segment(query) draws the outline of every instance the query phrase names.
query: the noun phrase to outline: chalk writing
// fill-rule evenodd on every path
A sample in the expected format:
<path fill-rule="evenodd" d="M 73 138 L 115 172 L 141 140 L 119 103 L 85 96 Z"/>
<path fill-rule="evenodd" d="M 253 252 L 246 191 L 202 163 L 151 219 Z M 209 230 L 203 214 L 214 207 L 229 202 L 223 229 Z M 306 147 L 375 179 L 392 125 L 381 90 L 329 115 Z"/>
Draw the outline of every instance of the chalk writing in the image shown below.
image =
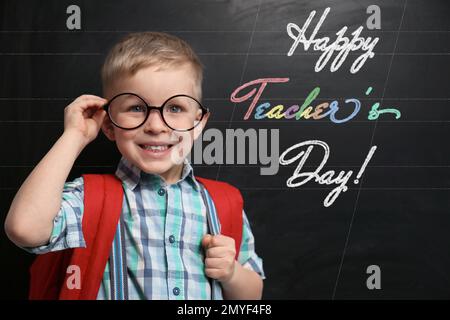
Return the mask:
<path fill-rule="evenodd" d="M 344 35 L 347 31 L 348 27 L 344 26 L 336 33 L 337 37 L 335 41 L 331 43 L 329 37 L 316 38 L 317 33 L 325 20 L 330 10 L 329 6 L 324 11 L 318 23 L 307 40 L 305 35 L 308 28 L 316 13 L 315 9 L 312 11 L 301 29 L 296 23 L 287 23 L 287 33 L 294 41 L 286 56 L 292 56 L 300 43 L 304 45 L 304 50 L 308 51 L 311 45 L 314 51 L 321 51 L 323 52 L 317 61 L 315 67 L 315 71 L 318 72 L 322 70 L 336 51 L 336 55 L 330 66 L 330 71 L 334 72 L 338 70 L 351 52 L 361 50 L 365 52 L 357 57 L 350 68 L 350 72 L 354 74 L 360 70 L 360 69 L 369 58 L 373 58 L 375 54 L 373 51 L 379 40 L 378 36 L 374 38 L 370 37 L 365 38 L 360 36 L 364 26 L 360 26 L 350 34 L 354 37 L 350 38 Z"/>
<path fill-rule="evenodd" d="M 334 170 L 325 171 L 327 172 L 321 174 L 321 171 L 327 162 L 330 154 L 330 149 L 327 143 L 319 140 L 308 140 L 294 145 L 285 150 L 280 157 L 280 165 L 288 165 L 297 161 L 299 162 L 291 177 L 287 181 L 287 186 L 293 188 L 299 187 L 314 179 L 315 182 L 328 185 L 333 184 L 339 185 L 331 191 L 325 198 L 323 203 L 325 207 L 331 206 L 340 194 L 347 191 L 348 189 L 347 183 L 353 174 L 353 170 L 349 170 L 348 172 L 341 170 L 338 175 Z M 316 146 L 322 148 L 324 154 L 321 162 L 314 171 L 301 172 L 310 154 Z M 368 163 L 376 150 L 377 146 L 372 146 L 363 164 L 360 169 L 356 178 L 353 182 L 357 185 Z M 292 152 L 296 152 L 298 153 L 289 158 L 288 155 Z M 308 148 L 306 150 L 302 150 L 304 146 Z"/>

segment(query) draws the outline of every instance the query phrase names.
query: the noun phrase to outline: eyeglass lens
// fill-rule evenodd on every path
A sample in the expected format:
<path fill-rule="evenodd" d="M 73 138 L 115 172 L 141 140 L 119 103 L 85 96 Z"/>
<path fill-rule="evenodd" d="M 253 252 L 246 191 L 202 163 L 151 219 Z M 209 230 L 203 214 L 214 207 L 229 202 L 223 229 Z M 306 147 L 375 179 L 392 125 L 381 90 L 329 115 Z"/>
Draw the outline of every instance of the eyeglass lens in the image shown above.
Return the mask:
<path fill-rule="evenodd" d="M 200 104 L 194 99 L 188 96 L 175 96 L 165 102 L 162 108 L 162 114 L 164 122 L 171 128 L 175 130 L 189 130 L 195 127 L 197 123 L 201 120 L 203 112 Z M 115 97 L 109 104 L 109 114 L 113 122 L 120 127 L 129 129 L 138 127 L 143 124 L 146 120 L 149 109 L 145 101 L 136 95 L 130 94 L 124 94 Z"/>

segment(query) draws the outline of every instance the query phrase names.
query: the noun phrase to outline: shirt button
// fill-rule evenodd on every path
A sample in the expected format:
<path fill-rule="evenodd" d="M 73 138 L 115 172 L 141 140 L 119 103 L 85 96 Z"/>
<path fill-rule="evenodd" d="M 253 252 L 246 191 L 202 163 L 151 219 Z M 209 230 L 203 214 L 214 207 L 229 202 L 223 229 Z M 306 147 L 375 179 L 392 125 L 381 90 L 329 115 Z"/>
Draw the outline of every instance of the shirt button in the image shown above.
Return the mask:
<path fill-rule="evenodd" d="M 169 237 L 169 241 L 170 243 L 174 243 L 175 241 L 175 236 L 174 235 L 170 235 Z"/>
<path fill-rule="evenodd" d="M 173 289 L 173 293 L 176 297 L 177 296 L 180 294 L 180 289 L 178 287 L 174 287 Z"/>
<path fill-rule="evenodd" d="M 165 190 L 162 188 L 161 187 L 158 191 L 158 193 L 160 196 L 164 196 L 165 194 Z"/>

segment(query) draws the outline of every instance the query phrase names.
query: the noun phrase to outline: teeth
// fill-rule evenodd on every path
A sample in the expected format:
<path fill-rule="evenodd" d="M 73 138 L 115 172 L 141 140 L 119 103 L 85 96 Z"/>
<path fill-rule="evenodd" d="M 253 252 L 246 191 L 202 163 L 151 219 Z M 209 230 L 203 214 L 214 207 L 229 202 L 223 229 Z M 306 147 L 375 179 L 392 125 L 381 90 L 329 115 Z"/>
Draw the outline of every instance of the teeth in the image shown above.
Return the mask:
<path fill-rule="evenodd" d="M 146 150 L 157 151 L 163 151 L 168 149 L 168 145 L 164 145 L 156 146 L 152 145 L 152 146 L 151 146 L 146 145 L 142 147 Z"/>

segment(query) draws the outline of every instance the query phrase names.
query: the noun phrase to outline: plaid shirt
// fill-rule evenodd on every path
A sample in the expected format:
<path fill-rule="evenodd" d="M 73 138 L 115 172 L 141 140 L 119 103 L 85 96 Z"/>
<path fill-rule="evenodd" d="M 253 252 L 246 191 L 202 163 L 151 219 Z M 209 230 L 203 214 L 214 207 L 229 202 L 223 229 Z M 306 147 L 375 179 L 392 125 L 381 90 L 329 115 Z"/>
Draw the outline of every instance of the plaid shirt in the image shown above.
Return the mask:
<path fill-rule="evenodd" d="M 204 270 L 204 252 L 201 246 L 202 237 L 208 232 L 206 216 L 206 208 L 200 193 L 200 186 L 194 176 L 192 167 L 187 160 L 184 165 L 181 179 L 175 184 L 168 185 L 157 175 L 145 173 L 122 157 L 114 174 L 123 181 L 124 197 L 122 212 L 124 223 L 128 278 L 128 289 L 129 299 L 211 299 L 211 286 Z M 54 220 L 52 233 L 48 244 L 39 247 L 23 249 L 38 254 L 70 248 L 86 247 L 82 231 L 83 201 L 83 178 L 80 177 L 64 185 L 61 208 Z M 261 259 L 255 252 L 254 238 L 245 212 L 243 212 L 243 234 L 238 262 L 245 267 L 256 272 L 265 280 Z M 111 299 L 109 270 L 110 266 L 108 260 L 97 299 Z M 220 291 L 214 298 L 223 299 Z"/>

